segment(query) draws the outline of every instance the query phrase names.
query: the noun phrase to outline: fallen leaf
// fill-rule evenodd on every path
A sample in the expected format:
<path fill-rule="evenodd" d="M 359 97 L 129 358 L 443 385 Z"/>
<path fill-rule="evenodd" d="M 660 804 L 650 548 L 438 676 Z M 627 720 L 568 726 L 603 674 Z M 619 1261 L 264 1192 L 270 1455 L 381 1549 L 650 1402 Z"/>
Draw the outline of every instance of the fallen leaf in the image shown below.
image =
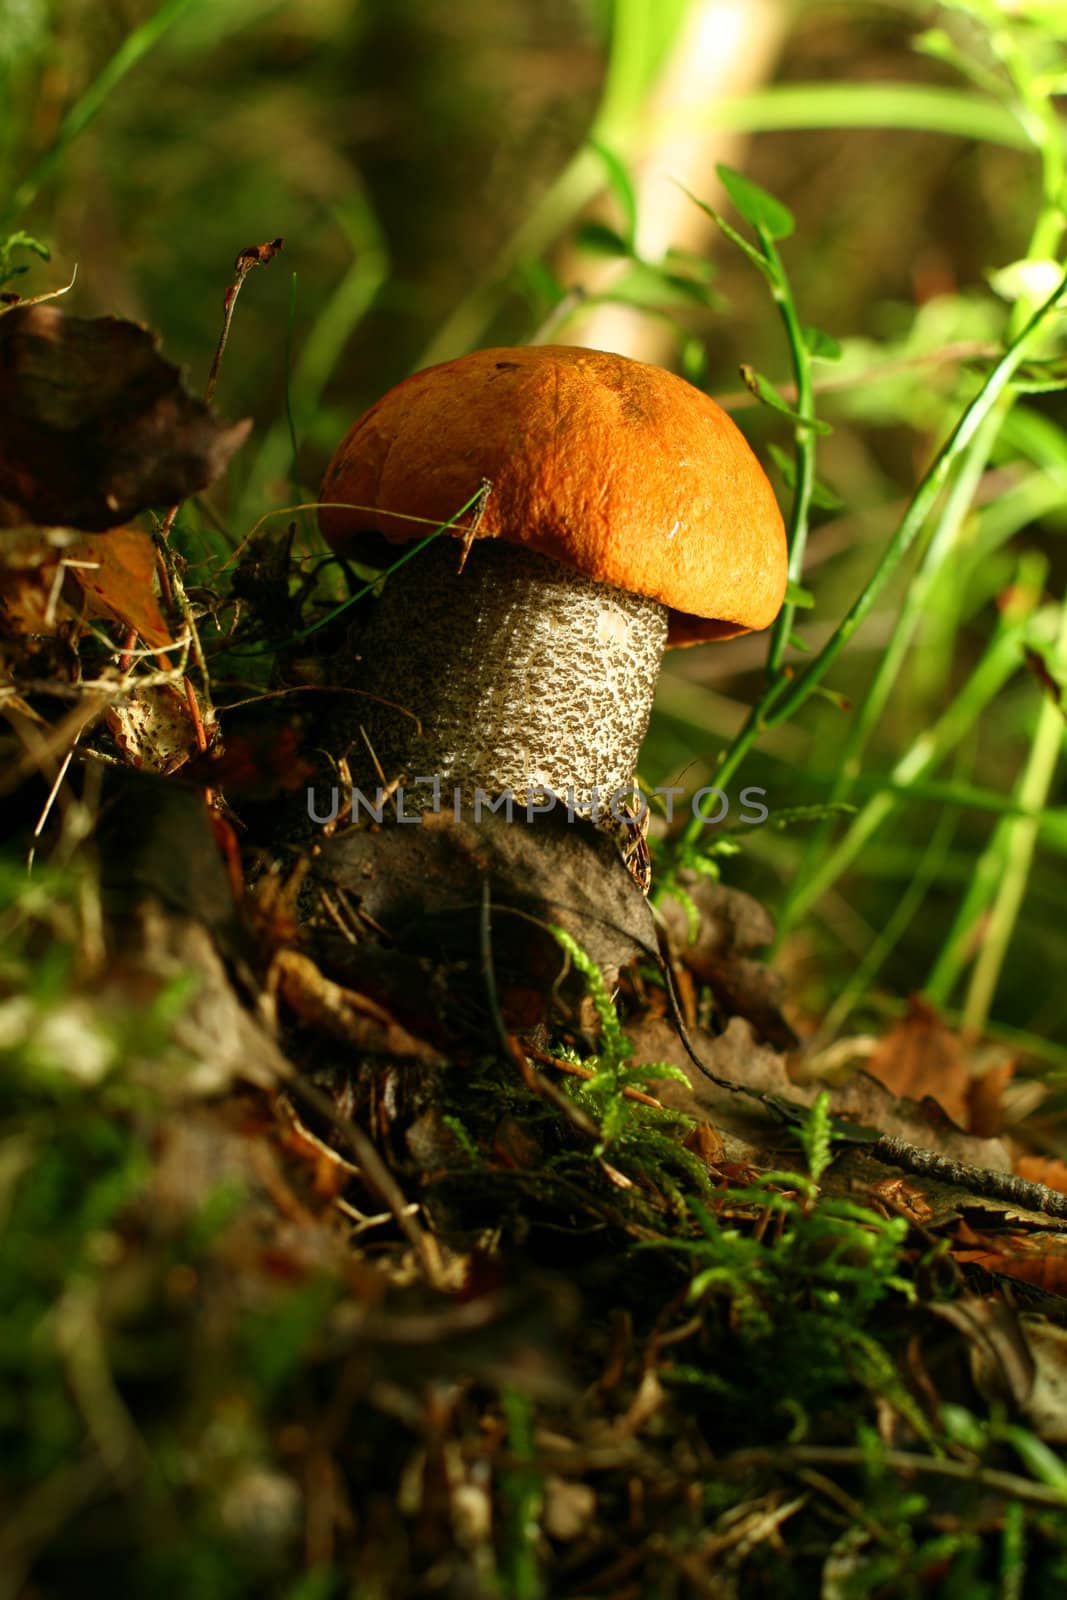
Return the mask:
<path fill-rule="evenodd" d="M 976 1074 L 972 1071 L 966 1091 L 967 1107 L 966 1125 L 971 1132 L 981 1137 L 993 1137 L 1001 1132 L 1004 1124 L 1003 1105 L 1004 1094 L 1014 1075 L 1015 1061 L 1010 1057 L 1004 1057 L 995 1064 Z"/>
<path fill-rule="evenodd" d="M 1035 1369 L 1033 1385 L 1023 1408 L 1035 1432 L 1050 1444 L 1067 1445 L 1067 1330 L 1036 1313 L 1023 1313 L 1018 1320 L 1033 1358 Z"/>
<path fill-rule="evenodd" d="M 957 1261 L 981 1267 L 988 1272 L 1021 1280 L 1051 1294 L 1067 1297 L 1067 1237 L 1050 1231 L 1026 1233 L 1008 1230 L 978 1233 L 964 1221 L 959 1224 L 952 1252 Z"/>
<path fill-rule="evenodd" d="M 121 527 L 107 534 L 82 538 L 64 553 L 66 562 L 77 561 L 80 565 L 68 567 L 69 578 L 83 593 L 89 615 L 113 620 L 136 632 L 145 645 L 163 650 L 174 644 L 171 632 L 155 597 L 156 551 L 151 537 L 143 531 L 132 527 Z"/>
<path fill-rule="evenodd" d="M 961 1128 L 967 1126 L 969 1077 L 960 1040 L 932 1008 L 918 996 L 912 996 L 906 1017 L 892 1028 L 882 1041 L 868 1063 L 868 1072 L 896 1095 L 918 1101 L 930 1095 Z"/>
<path fill-rule="evenodd" d="M 934 1220 L 934 1212 L 926 1197 L 916 1182 L 898 1175 L 873 1184 L 870 1193 L 888 1208 L 919 1226 L 926 1227 Z"/>
<path fill-rule="evenodd" d="M 1039 1183 L 1058 1192 L 1067 1194 L 1067 1163 L 1059 1159 L 1033 1156 L 1023 1156 L 1017 1160 L 1014 1170 L 1017 1176 L 1031 1182 Z"/>
<path fill-rule="evenodd" d="M 972 1377 L 978 1390 L 987 1401 L 1002 1402 L 1007 1399 L 1020 1411 L 1029 1402 L 1034 1386 L 1035 1362 L 1016 1311 L 1002 1299 L 964 1293 L 954 1300 L 932 1300 L 928 1308 L 931 1315 L 955 1327 L 965 1340 Z"/>
<path fill-rule="evenodd" d="M 225 790 L 228 800 L 263 803 L 284 792 L 292 792 L 306 786 L 316 773 L 316 766 L 301 753 L 300 735 L 295 728 L 284 726 L 251 727 L 248 732 L 227 730 L 222 751 L 214 750 L 195 760 L 187 775 L 192 781 L 201 781 L 212 788 Z"/>
<path fill-rule="evenodd" d="M 463 965 L 484 995 L 481 961 L 483 894 L 488 886 L 492 959 L 501 994 L 514 987 L 558 993 L 557 984 L 570 965 L 548 927 L 559 926 L 574 938 L 612 986 L 620 967 L 636 957 L 658 959 L 655 926 L 646 899 L 624 866 L 613 838 L 580 818 L 571 826 L 558 810 L 527 824 L 489 813 L 478 824 L 455 820 L 447 813 L 427 814 L 419 825 L 352 830 L 324 839 L 312 858 L 309 882 L 331 897 L 340 889 L 370 926 L 385 930 L 397 952 Z M 343 982 L 350 962 L 363 963 L 361 951 L 337 949 L 343 969 L 334 973 Z"/>
<path fill-rule="evenodd" d="M 100 619 L 119 624 L 126 635 L 132 630 L 145 645 L 163 652 L 175 643 L 155 595 L 155 549 L 149 534 L 127 526 L 102 536 L 84 536 L 67 529 L 21 529 L 0 539 L 0 611 L 6 636 L 52 637 L 70 632 L 71 624 Z"/>
<path fill-rule="evenodd" d="M 156 337 L 138 325 L 118 318 L 77 319 L 47 305 L 14 309 L 0 319 L 0 528 L 32 523 L 100 531 L 119 526 L 144 509 L 174 505 L 215 481 L 251 429 L 250 421 L 228 426 L 214 418 L 204 403 L 185 392 L 177 368 L 159 356 Z"/>
<path fill-rule="evenodd" d="M 134 769 L 162 776 L 170 775 L 184 766 L 198 747 L 196 734 L 186 697 L 170 684 L 157 684 L 135 691 L 106 710 L 105 722 L 125 763 Z"/>
<path fill-rule="evenodd" d="M 415 1037 L 392 1018 L 386 1010 L 371 998 L 335 983 L 324 976 L 312 960 L 296 951 L 280 951 L 274 959 L 268 978 L 288 1007 L 304 1023 L 365 1053 L 410 1058 L 432 1064 L 440 1061 L 439 1055 L 429 1044 Z"/>

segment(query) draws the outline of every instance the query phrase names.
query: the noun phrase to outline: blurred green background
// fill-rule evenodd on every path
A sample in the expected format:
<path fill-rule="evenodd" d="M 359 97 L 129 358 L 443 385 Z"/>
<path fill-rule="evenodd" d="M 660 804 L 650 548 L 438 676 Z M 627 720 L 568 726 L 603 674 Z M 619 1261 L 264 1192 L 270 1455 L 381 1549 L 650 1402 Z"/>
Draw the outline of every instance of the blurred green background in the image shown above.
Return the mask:
<path fill-rule="evenodd" d="M 817 410 L 834 431 L 819 440 L 818 476 L 838 498 L 814 510 L 805 581 L 816 603 L 796 616 L 801 646 L 819 648 L 870 576 L 920 477 L 1051 268 L 1021 283 L 1003 268 L 1061 254 L 1063 133 L 1056 98 L 1067 89 L 1067 10 L 1048 0 L 937 5 L 696 0 L 197 0 L 0 0 L 0 232 L 26 228 L 53 251 L 14 287 L 29 294 L 79 275 L 66 309 L 143 319 L 199 387 L 208 371 L 237 249 L 282 234 L 285 252 L 243 289 L 216 402 L 227 416 L 253 416 L 257 431 L 210 505 L 234 545 L 257 518 L 292 502 L 287 392 L 298 442 L 297 478 L 311 495 L 332 448 L 359 411 L 413 368 L 478 345 L 545 338 L 607 344 L 678 367 L 727 403 L 789 502 L 789 490 L 768 449 L 790 450 L 792 425 L 744 391 L 737 366 L 748 362 L 786 390 L 792 378 L 782 327 L 759 273 L 668 180 L 724 206 L 714 163 L 728 160 L 789 205 L 797 227 L 780 245 L 800 315 L 842 343 L 841 361 L 815 364 Z M 922 988 L 972 1025 L 1017 1032 L 1044 1063 L 1067 1067 L 1067 810 L 1056 768 L 1065 726 L 1052 687 L 1063 678 L 1067 437 L 1053 343 L 1038 391 L 1019 396 L 956 475 L 956 501 L 939 509 L 827 680 L 834 691 L 756 745 L 734 786 L 763 785 L 773 815 L 840 796 L 872 812 L 747 831 L 725 874 L 758 893 L 779 918 L 800 1021 L 876 1026 L 893 999 Z M 703 783 L 760 692 L 766 640 L 751 638 L 669 657 L 641 770 L 645 783 Z M 860 748 L 846 746 L 874 673 L 895 648 L 900 660 Z M 1019 621 L 994 683 L 978 667 L 1005 617 Z M 922 740 L 947 715 L 946 740 L 927 761 Z M 917 614 L 900 619 L 931 545 Z"/>

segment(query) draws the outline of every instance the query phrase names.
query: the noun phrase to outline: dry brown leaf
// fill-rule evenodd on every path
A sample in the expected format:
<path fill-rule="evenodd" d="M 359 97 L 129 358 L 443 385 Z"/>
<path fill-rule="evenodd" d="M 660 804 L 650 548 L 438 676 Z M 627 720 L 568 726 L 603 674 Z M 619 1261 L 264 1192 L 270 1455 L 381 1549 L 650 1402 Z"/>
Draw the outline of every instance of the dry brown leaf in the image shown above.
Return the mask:
<path fill-rule="evenodd" d="M 112 317 L 89 320 L 70 317 L 49 304 L 11 310 L 0 322 L 0 528 L 28 523 L 101 531 L 119 526 L 144 509 L 177 504 L 215 480 L 248 434 L 251 424 L 225 425 L 214 418 L 205 404 L 184 391 L 178 369 L 159 355 L 155 336 L 137 324 Z"/>
<path fill-rule="evenodd" d="M 344 987 L 325 977 L 312 960 L 296 951 L 284 949 L 275 956 L 268 979 L 286 1004 L 302 1022 L 367 1053 L 411 1058 L 432 1064 L 440 1061 L 440 1056 L 429 1044 L 413 1035 L 393 1019 L 385 1008 L 365 995 Z"/>
<path fill-rule="evenodd" d="M 927 1227 L 934 1219 L 933 1209 L 923 1192 L 914 1181 L 897 1175 L 873 1184 L 870 1191 L 871 1195 L 892 1211 L 923 1227 Z"/>
<path fill-rule="evenodd" d="M 944 1023 L 935 1011 L 917 996 L 912 996 L 907 1017 L 894 1026 L 881 1042 L 868 1063 L 868 1072 L 899 1097 L 920 1101 L 927 1096 L 934 1097 L 943 1110 L 962 1127 L 967 1126 L 969 1076 L 960 1039 Z"/>
<path fill-rule="evenodd" d="M 1014 1169 L 1016 1175 L 1028 1181 L 1042 1184 L 1049 1188 L 1061 1193 L 1067 1194 L 1067 1163 L 1059 1159 L 1034 1156 L 1022 1156 L 1016 1161 Z"/>
<path fill-rule="evenodd" d="M 128 765 L 134 769 L 162 776 L 168 776 L 181 768 L 198 748 L 196 732 L 185 697 L 169 684 L 156 684 L 135 692 L 106 711 L 105 721 L 119 751 Z"/>
<path fill-rule="evenodd" d="M 1001 1298 L 964 1293 L 953 1300 L 932 1301 L 929 1306 L 930 1314 L 954 1327 L 964 1337 L 972 1377 L 978 1390 L 987 1401 L 1010 1401 L 1020 1410 L 1026 1405 L 1033 1391 L 1035 1366 L 1033 1354 L 1023 1333 L 1017 1312 Z"/>
<path fill-rule="evenodd" d="M 714 882 L 691 871 L 681 871 L 677 877 L 684 899 L 668 891 L 658 908 L 667 929 L 676 969 L 711 987 L 718 1008 L 727 1018 L 738 1016 L 748 1019 L 761 1039 L 778 1048 L 791 1048 L 797 1041 L 781 1010 L 786 988 L 784 976 L 754 954 L 774 941 L 774 926 L 763 905 L 742 891 Z M 697 920 L 694 937 L 692 914 L 695 909 Z"/>
<path fill-rule="evenodd" d="M 1024 1409 L 1035 1432 L 1050 1444 L 1067 1445 L 1067 1330 L 1039 1314 L 1025 1313 L 1018 1319 L 1035 1364 L 1034 1382 Z"/>
<path fill-rule="evenodd" d="M 1005 1058 L 980 1073 L 971 1076 L 967 1090 L 967 1116 L 966 1125 L 970 1131 L 981 1137 L 994 1137 L 1001 1132 L 1004 1124 L 1003 1109 L 1003 1096 L 1014 1074 L 1015 1062 L 1013 1058 Z"/>
<path fill-rule="evenodd" d="M 1043 1232 L 1024 1233 L 1006 1230 L 993 1233 L 977 1233 L 964 1221 L 959 1224 L 952 1253 L 957 1261 L 978 1266 L 991 1273 L 1018 1279 L 1053 1294 L 1067 1297 L 1067 1236 Z"/>
<path fill-rule="evenodd" d="M 1002 1128 L 1002 1095 L 1014 1071 L 1014 1061 L 1003 1057 L 979 1072 L 964 1042 L 920 996 L 910 997 L 908 1014 L 883 1039 L 868 1062 L 867 1071 L 898 1096 L 916 1101 L 932 1100 L 961 1128 L 983 1138 L 995 1137 Z"/>
<path fill-rule="evenodd" d="M 161 612 L 154 590 L 156 563 L 155 547 L 149 535 L 140 529 L 124 527 L 102 536 L 75 536 L 70 529 L 23 529 L 0 540 L 0 602 L 3 608 L 4 631 L 11 635 L 54 635 L 75 620 L 99 619 L 120 624 L 125 634 L 132 629 L 149 648 L 164 650 L 173 646 L 173 635 Z"/>
<path fill-rule="evenodd" d="M 172 634 L 161 612 L 154 592 L 156 553 L 152 539 L 143 530 L 122 526 L 105 535 L 87 536 L 66 552 L 66 560 L 75 559 L 88 565 L 69 568 L 69 576 L 83 593 L 89 615 L 113 620 L 136 632 L 146 645 L 160 649 L 173 645 Z"/>

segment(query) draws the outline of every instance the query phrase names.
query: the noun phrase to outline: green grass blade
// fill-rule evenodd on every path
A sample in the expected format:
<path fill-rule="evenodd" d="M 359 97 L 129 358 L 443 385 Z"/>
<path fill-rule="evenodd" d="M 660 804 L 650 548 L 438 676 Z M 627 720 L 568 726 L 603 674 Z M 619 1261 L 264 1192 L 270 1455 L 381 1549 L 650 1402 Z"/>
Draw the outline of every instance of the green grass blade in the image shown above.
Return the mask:
<path fill-rule="evenodd" d="M 18 186 L 0 216 L 0 230 L 32 203 L 41 188 L 59 164 L 68 148 L 100 111 L 111 94 L 122 80 L 177 21 L 183 13 L 206 0 L 164 0 L 158 9 L 128 35 L 88 87 L 67 111 L 52 142 L 38 158 L 31 170 Z"/>
<path fill-rule="evenodd" d="M 986 652 L 952 704 L 934 726 L 918 735 L 892 770 L 890 787 L 870 800 L 852 822 L 839 843 L 810 876 L 791 902 L 792 921 L 803 915 L 856 860 L 867 843 L 901 804 L 904 795 L 936 767 L 959 743 L 1021 664 L 1021 643 L 1030 617 L 1016 616 L 1009 620 L 1003 618 Z"/>
<path fill-rule="evenodd" d="M 830 790 L 831 801 L 847 801 L 859 776 L 866 747 L 885 710 L 923 618 L 927 613 L 933 590 L 944 573 L 950 555 L 956 549 L 961 529 L 983 476 L 1000 424 L 999 413 L 993 412 L 976 435 L 969 451 L 965 454 L 917 570 L 904 595 L 891 634 L 875 672 L 854 715 L 839 758 L 838 772 Z M 834 826 L 829 820 L 812 835 L 807 852 L 782 909 L 779 926 L 783 934 L 793 923 L 796 904 L 804 899 L 806 882 L 825 855 Z"/>
<path fill-rule="evenodd" d="M 772 726 L 789 718 L 803 705 L 871 611 L 879 594 L 914 542 L 946 482 L 953 464 L 965 453 L 1007 389 L 1013 375 L 1046 326 L 1046 322 L 1058 311 L 1067 283 L 1067 275 L 1048 299 L 1037 309 L 1008 348 L 966 410 L 920 484 L 898 528 L 875 571 L 837 629 L 817 656 L 801 671 L 782 700 L 770 712 L 767 721 Z"/>
<path fill-rule="evenodd" d="M 625 162 L 633 145 L 639 112 L 656 71 L 679 34 L 689 8 L 689 0 L 672 0 L 652 6 L 648 0 L 613 0 L 608 61 L 600 101 L 586 143 L 572 157 L 495 258 L 488 271 L 447 318 L 414 364 L 417 369 L 461 355 L 477 344 L 506 294 L 515 268 L 524 258 L 540 256 L 604 185 L 604 164 L 597 146 L 606 146 Z"/>
<path fill-rule="evenodd" d="M 835 128 L 882 128 L 931 132 L 1015 149 L 1033 149 L 1033 142 L 1020 120 L 1004 107 L 969 90 L 899 82 L 874 82 L 862 84 L 814 82 L 771 86 L 710 105 L 701 117 L 677 118 L 679 132 L 716 128 L 746 133 Z"/>
<path fill-rule="evenodd" d="M 980 1034 L 987 1021 L 1010 942 L 1021 910 L 1038 836 L 1039 814 L 1004 822 L 997 830 L 991 850 L 995 865 L 989 874 L 997 883 L 996 894 L 964 1006 L 965 1029 Z M 1029 812 L 1040 813 L 1046 802 L 1067 732 L 1062 706 L 1043 694 L 1034 740 L 1016 793 L 1020 805 Z M 1062 606 L 1056 650 L 1059 659 L 1067 659 L 1067 599 Z"/>

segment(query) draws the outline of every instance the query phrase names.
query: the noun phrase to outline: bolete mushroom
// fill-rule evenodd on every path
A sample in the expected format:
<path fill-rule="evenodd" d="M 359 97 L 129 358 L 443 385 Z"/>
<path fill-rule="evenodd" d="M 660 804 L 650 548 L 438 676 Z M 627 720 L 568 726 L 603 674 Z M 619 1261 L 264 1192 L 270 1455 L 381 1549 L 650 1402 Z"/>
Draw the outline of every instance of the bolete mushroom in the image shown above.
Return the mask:
<path fill-rule="evenodd" d="M 770 484 L 740 432 L 720 407 L 684 380 L 641 362 L 580 347 L 485 349 L 417 373 L 392 389 L 353 425 L 325 472 L 319 523 L 333 549 L 356 560 L 384 566 L 384 547 L 423 538 L 489 484 L 481 505 L 388 578 L 361 642 L 364 688 L 393 706 L 361 701 L 360 719 L 384 775 L 423 781 L 421 807 L 431 804 L 430 777 L 440 778 L 446 808 L 456 787 L 468 803 L 477 787 L 490 796 L 510 789 L 517 801 L 544 789 L 588 815 L 595 798 L 605 821 L 609 798 L 631 783 L 648 720 L 663 648 L 720 639 L 770 625 L 785 598 L 787 551 L 782 519 Z"/>

